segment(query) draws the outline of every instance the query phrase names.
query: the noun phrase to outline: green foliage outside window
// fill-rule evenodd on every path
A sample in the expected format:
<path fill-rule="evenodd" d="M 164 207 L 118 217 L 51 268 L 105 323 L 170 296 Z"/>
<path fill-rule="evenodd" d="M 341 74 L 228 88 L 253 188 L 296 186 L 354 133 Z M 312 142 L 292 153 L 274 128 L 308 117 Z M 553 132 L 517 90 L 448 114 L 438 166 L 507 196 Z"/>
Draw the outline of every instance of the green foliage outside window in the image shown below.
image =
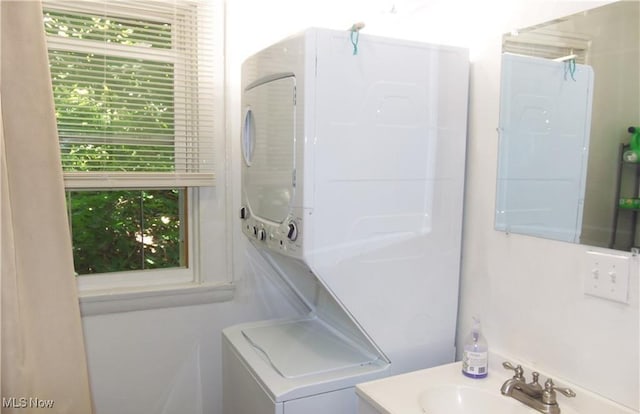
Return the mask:
<path fill-rule="evenodd" d="M 49 53 L 58 128 L 61 144 L 62 161 L 66 171 L 107 171 L 111 170 L 132 171 L 174 171 L 173 140 L 174 136 L 173 105 L 173 70 L 171 64 L 53 50 Z M 86 71 L 76 69 L 88 62 L 104 68 L 109 75 L 99 82 L 87 76 Z M 105 137 L 104 143 L 96 145 L 96 137 Z M 144 137 L 144 143 L 139 142 L 140 136 Z"/>
<path fill-rule="evenodd" d="M 183 241 L 181 226 L 181 206 L 183 191 L 177 190 L 120 190 L 116 191 L 68 191 L 67 196 L 72 235 L 75 269 L 78 274 L 87 274 L 162 268 L 182 266 L 186 258 L 181 257 Z"/>
<path fill-rule="evenodd" d="M 175 134 L 174 111 L 174 65 L 170 62 L 100 54 L 99 51 L 81 52 L 49 47 L 49 57 L 62 159 L 64 171 L 172 171 L 175 167 L 173 144 Z M 76 273 L 81 275 L 86 274 L 184 266 L 185 261 L 184 231 L 186 220 L 183 207 L 186 194 L 185 190 L 140 190 L 108 191 L 66 191 Z M 95 41 L 164 50 L 171 48 L 171 25 L 135 19 L 95 17 L 87 14 L 45 11 L 44 23 L 47 36 L 84 41 Z"/>

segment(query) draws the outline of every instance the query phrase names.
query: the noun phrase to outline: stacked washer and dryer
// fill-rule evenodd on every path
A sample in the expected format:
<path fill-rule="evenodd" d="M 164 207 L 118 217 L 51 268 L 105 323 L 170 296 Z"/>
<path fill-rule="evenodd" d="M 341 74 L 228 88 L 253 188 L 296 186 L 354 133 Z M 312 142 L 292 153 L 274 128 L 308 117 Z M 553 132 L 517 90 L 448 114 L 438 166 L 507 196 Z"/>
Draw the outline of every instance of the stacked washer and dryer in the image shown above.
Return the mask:
<path fill-rule="evenodd" d="M 467 49 L 312 28 L 278 43 L 245 60 L 242 70 L 242 204 L 240 215 L 244 233 L 303 303 L 308 312 L 293 319 L 253 322 L 229 327 L 223 330 L 223 414 L 350 414 L 356 412 L 355 383 L 454 361 L 460 256 L 465 156 L 469 62 Z"/>

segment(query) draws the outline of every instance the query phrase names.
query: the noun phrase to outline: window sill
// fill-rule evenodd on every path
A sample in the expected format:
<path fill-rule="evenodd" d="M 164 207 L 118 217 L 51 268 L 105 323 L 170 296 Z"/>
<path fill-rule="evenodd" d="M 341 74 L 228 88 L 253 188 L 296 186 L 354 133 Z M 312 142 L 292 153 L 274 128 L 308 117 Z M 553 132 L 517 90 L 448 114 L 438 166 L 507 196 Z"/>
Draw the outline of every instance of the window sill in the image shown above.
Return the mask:
<path fill-rule="evenodd" d="M 235 287 L 232 283 L 218 283 L 198 284 L 190 283 L 188 284 L 172 285 L 159 287 L 119 290 L 113 289 L 80 293 L 79 303 L 82 316 L 88 316 L 172 307 L 196 305 L 228 301 L 233 300 Z"/>

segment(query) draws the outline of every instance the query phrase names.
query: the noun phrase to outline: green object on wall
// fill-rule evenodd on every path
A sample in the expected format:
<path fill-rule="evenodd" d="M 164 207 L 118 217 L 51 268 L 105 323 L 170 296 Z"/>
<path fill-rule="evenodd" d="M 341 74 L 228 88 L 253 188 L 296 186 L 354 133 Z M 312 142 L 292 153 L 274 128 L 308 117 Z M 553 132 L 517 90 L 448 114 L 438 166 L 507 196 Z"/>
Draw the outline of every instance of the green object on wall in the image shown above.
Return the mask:
<path fill-rule="evenodd" d="M 632 126 L 628 128 L 628 132 L 632 134 L 630 142 L 630 150 L 626 151 L 623 155 L 623 157 L 626 162 L 630 162 L 639 163 L 640 161 L 640 127 Z"/>
<path fill-rule="evenodd" d="M 623 209 L 640 209 L 640 198 L 620 198 L 619 203 L 619 207 Z"/>

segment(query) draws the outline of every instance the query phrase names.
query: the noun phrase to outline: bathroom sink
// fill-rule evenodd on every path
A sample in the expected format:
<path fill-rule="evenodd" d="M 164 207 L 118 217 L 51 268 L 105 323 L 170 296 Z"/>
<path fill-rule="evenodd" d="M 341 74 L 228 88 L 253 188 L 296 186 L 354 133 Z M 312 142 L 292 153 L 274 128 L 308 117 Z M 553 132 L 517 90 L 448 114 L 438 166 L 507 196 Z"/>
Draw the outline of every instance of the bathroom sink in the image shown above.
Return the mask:
<path fill-rule="evenodd" d="M 462 362 L 458 362 L 371 381 L 356 385 L 356 391 L 358 398 L 358 414 L 541 414 L 512 397 L 502 396 L 501 391 L 502 384 L 512 376 L 501 364 L 504 360 L 513 360 L 502 355 L 491 354 L 489 375 L 482 379 L 471 379 L 461 374 Z M 637 410 L 633 410 L 615 403 L 576 385 L 564 381 L 560 384 L 570 387 L 578 394 L 574 399 L 559 395 L 558 400 L 562 414 L 640 414 Z M 533 368 L 523 365 L 526 373 L 531 372 Z M 539 372 L 543 378 L 550 378 L 545 372 Z"/>
<path fill-rule="evenodd" d="M 493 392 L 482 389 L 467 386 L 455 385 L 441 385 L 427 388 L 419 394 L 419 403 L 420 407 L 425 414 L 493 414 L 497 413 L 506 414 L 531 414 L 538 412 L 510 398 L 503 397 L 498 390 Z"/>

